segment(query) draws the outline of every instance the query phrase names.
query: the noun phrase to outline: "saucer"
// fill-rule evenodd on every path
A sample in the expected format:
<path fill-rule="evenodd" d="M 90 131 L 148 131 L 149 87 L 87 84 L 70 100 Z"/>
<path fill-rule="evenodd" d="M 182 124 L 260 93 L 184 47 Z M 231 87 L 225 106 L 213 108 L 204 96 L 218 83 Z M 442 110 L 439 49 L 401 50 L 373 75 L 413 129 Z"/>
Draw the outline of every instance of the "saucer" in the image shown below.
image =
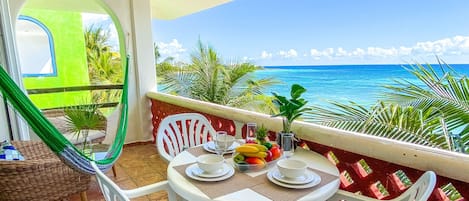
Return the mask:
<path fill-rule="evenodd" d="M 282 175 L 278 169 L 277 169 L 272 172 L 272 174 L 273 178 L 281 182 L 289 184 L 305 184 L 309 183 L 313 181 L 315 177 L 319 177 L 317 174 L 311 171 L 307 170 L 304 175 L 299 177 L 293 178 L 286 177 Z"/>
<path fill-rule="evenodd" d="M 211 153 L 216 153 L 215 149 L 215 145 L 213 141 L 210 141 L 206 143 L 203 146 L 204 150 L 205 150 Z M 236 147 L 239 146 L 239 143 L 235 142 L 224 152 L 224 154 L 228 154 L 233 153 Z"/>
<path fill-rule="evenodd" d="M 201 169 L 196 165 L 198 164 L 192 164 L 186 168 L 185 173 L 189 178 L 200 181 L 220 181 L 225 180 L 229 178 L 234 175 L 235 171 L 233 167 L 228 165 L 229 164 L 224 164 L 224 168 L 222 168 L 227 170 L 227 173 L 223 174 L 222 176 L 216 177 L 202 177 L 194 174 L 194 170 L 192 169 Z"/>
<path fill-rule="evenodd" d="M 313 187 L 317 185 L 321 182 L 321 180 L 320 176 L 315 173 L 311 171 L 310 172 L 315 174 L 311 174 L 313 179 L 311 182 L 303 184 L 290 184 L 279 181 L 273 177 L 274 172 L 279 170 L 275 169 L 277 168 L 272 168 L 267 174 L 268 180 L 275 184 L 283 187 L 295 189 L 302 189 L 309 188 Z"/>
<path fill-rule="evenodd" d="M 217 171 L 212 173 L 210 173 L 206 172 L 198 167 L 196 163 L 195 165 L 197 166 L 191 168 L 192 172 L 192 174 L 197 176 L 200 177 L 209 178 L 220 177 L 228 173 L 230 169 L 226 166 L 228 166 L 227 164 L 223 164 L 223 167 Z"/>

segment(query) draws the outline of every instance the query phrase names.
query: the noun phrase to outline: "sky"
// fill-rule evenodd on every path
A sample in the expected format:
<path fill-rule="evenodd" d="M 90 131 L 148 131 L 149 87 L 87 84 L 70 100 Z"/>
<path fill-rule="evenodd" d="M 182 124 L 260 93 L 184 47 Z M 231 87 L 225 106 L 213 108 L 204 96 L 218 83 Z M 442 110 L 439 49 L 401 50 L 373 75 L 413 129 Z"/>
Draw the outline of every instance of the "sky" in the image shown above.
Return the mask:
<path fill-rule="evenodd" d="M 446 63 L 469 63 L 469 1 L 465 0 L 329 0 L 235 0 L 229 3 L 207 10 L 173 20 L 153 20 L 152 25 L 154 42 L 158 44 L 163 59 L 170 56 L 179 61 L 187 62 L 194 51 L 199 39 L 205 44 L 214 48 L 226 62 L 239 61 L 248 61 L 254 64 L 264 66 L 299 65 L 381 64 L 404 64 L 416 61 L 424 63 L 436 63 L 435 55 L 440 56 Z"/>

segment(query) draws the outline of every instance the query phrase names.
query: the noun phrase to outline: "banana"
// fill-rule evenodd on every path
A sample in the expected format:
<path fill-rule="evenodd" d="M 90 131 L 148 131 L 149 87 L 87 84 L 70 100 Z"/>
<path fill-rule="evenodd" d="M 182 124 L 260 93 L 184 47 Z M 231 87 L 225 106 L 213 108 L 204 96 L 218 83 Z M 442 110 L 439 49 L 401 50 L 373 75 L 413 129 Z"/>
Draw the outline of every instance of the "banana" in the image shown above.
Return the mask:
<path fill-rule="evenodd" d="M 264 159 L 267 155 L 267 153 L 263 151 L 255 153 L 243 153 L 241 154 L 247 157 L 254 157 Z"/>
<path fill-rule="evenodd" d="M 240 145 L 242 146 L 238 146 L 236 149 L 236 152 L 241 153 L 255 153 L 259 152 L 259 149 L 256 147 L 252 146 Z"/>
<path fill-rule="evenodd" d="M 263 152 L 267 151 L 267 147 L 263 145 L 259 144 L 249 143 L 247 144 L 243 144 L 246 146 L 251 146 L 256 147 L 260 150 L 258 151 L 263 151 Z"/>

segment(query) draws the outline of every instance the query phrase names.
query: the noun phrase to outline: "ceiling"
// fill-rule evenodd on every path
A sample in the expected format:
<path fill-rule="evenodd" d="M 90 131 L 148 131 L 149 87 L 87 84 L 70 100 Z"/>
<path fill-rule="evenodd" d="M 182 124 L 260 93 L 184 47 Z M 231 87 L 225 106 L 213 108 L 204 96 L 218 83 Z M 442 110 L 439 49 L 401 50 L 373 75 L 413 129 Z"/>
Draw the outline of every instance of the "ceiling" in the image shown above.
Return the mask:
<path fill-rule="evenodd" d="M 151 0 L 152 16 L 153 18 L 165 20 L 169 20 L 195 13 L 207 9 L 214 7 L 230 2 L 232 0 Z M 65 10 L 78 12 L 95 13 L 105 13 L 103 9 L 93 0 L 26 0 L 25 8 L 45 9 L 60 10 Z"/>
<path fill-rule="evenodd" d="M 151 0 L 152 12 L 152 17 L 154 18 L 166 20 L 174 19 L 180 17 L 201 11 L 207 9 L 214 7 L 230 2 L 232 0 Z"/>

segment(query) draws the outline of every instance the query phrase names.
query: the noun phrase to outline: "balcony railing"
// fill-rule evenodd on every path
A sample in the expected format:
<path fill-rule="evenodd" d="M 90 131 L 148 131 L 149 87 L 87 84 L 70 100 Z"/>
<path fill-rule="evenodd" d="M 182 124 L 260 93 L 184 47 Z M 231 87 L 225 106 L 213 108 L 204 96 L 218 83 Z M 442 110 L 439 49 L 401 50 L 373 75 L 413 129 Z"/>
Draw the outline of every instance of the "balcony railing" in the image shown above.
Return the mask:
<path fill-rule="evenodd" d="M 38 95 L 56 93 L 76 92 L 83 91 L 87 91 L 108 90 L 122 90 L 124 85 L 120 84 L 114 84 L 112 85 L 94 85 L 82 86 L 62 87 L 50 88 L 28 89 L 27 91 L 28 95 Z M 89 105 L 97 105 L 101 108 L 108 108 L 117 106 L 120 102 L 106 102 L 102 103 L 94 103 Z M 63 105 L 65 106 L 54 107 L 42 108 L 43 110 L 47 110 L 62 109 L 70 105 Z"/>
<path fill-rule="evenodd" d="M 437 184 L 430 200 L 462 200 L 469 197 L 469 176 L 468 172 L 469 162 L 469 156 L 464 154 L 378 137 L 335 129 L 305 122 L 296 121 L 291 128 L 301 140 L 312 150 L 322 154 L 337 166 L 341 174 L 341 190 L 360 193 L 372 197 L 379 197 L 371 188 L 377 188 L 385 195 L 384 199 L 390 199 L 396 197 L 402 193 L 410 183 L 409 181 L 415 181 L 426 170 L 434 170 L 438 175 Z M 146 95 L 150 98 L 153 117 L 152 122 L 154 126 L 153 133 L 155 137 L 160 121 L 168 115 L 189 112 L 196 112 L 204 114 L 211 122 L 215 130 L 225 130 L 229 133 L 240 138 L 244 135 L 245 124 L 249 122 L 255 122 L 259 125 L 263 125 L 271 131 L 269 136 L 271 139 L 275 138 L 275 133 L 281 130 L 282 123 L 280 118 L 273 118 L 268 115 L 229 107 L 161 93 L 150 92 Z"/>

